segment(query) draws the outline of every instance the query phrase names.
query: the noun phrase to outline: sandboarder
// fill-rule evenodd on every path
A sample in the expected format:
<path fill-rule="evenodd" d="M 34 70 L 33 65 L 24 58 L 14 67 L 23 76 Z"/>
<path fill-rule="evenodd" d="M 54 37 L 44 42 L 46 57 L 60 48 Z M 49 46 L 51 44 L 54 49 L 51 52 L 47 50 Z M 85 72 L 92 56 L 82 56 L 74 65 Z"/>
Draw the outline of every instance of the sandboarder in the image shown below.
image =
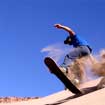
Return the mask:
<path fill-rule="evenodd" d="M 64 39 L 64 44 L 71 45 L 73 46 L 73 48 L 65 57 L 63 62 L 60 67 L 61 71 L 65 72 L 63 73 L 68 73 L 68 68 L 72 62 L 73 62 L 77 59 L 87 56 L 91 54 L 92 50 L 90 46 L 87 42 L 88 41 L 86 41 L 83 39 L 70 28 L 66 26 L 59 24 L 55 24 L 54 27 L 56 27 L 58 29 L 62 29 L 68 32 L 69 34 L 69 35 L 66 39 L 65 41 Z M 76 78 L 75 77 L 74 82 L 78 84 L 79 82 L 80 81 Z"/>

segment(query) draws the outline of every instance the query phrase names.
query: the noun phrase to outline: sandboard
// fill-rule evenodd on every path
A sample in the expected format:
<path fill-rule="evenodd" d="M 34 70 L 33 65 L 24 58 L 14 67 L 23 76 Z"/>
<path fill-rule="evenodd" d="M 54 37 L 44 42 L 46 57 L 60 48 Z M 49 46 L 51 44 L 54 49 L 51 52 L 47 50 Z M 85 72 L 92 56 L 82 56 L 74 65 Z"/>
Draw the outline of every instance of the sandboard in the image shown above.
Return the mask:
<path fill-rule="evenodd" d="M 66 87 L 73 93 L 76 94 L 82 94 L 82 92 L 74 85 L 72 83 L 63 73 L 59 68 L 53 59 L 49 57 L 46 57 L 44 60 L 45 65 L 48 67 L 49 71 L 55 75 L 65 86 Z"/>

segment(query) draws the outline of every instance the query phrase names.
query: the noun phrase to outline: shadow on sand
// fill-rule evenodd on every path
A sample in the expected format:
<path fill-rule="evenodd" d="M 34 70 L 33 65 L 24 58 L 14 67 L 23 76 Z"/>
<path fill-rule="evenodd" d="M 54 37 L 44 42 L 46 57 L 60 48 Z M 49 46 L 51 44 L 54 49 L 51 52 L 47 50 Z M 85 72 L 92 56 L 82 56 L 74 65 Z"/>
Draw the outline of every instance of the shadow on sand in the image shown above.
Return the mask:
<path fill-rule="evenodd" d="M 100 89 L 97 89 L 97 86 L 96 86 L 92 87 L 90 87 L 81 89 L 82 93 L 83 94 L 77 94 L 66 98 L 58 101 L 54 103 L 46 104 L 44 105 L 58 105 L 64 103 L 68 101 L 70 101 L 70 99 L 74 99 L 87 94 L 93 92 Z"/>

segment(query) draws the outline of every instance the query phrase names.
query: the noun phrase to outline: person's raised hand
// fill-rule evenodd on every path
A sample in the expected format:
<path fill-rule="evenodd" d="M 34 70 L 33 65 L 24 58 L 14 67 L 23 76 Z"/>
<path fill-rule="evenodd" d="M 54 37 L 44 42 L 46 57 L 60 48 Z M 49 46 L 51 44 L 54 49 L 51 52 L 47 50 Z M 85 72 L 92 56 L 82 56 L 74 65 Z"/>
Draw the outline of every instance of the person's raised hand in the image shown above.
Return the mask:
<path fill-rule="evenodd" d="M 54 27 L 59 28 L 59 29 L 63 27 L 62 26 L 61 24 L 55 24 Z"/>

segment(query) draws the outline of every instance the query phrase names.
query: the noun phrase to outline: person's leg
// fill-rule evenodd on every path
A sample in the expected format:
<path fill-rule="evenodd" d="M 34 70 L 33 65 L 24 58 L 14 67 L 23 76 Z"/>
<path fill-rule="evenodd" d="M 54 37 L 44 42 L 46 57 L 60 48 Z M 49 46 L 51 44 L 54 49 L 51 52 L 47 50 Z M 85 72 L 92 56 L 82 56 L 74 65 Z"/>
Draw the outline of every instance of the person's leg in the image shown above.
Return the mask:
<path fill-rule="evenodd" d="M 87 46 L 81 46 L 76 48 L 73 49 L 73 51 L 72 49 L 70 53 L 66 55 L 62 64 L 61 67 L 65 67 L 66 68 L 67 67 L 78 58 L 80 58 L 86 56 L 90 54 L 90 52 Z"/>
<path fill-rule="evenodd" d="M 84 74 L 82 74 L 84 73 L 79 71 L 84 71 L 82 67 L 82 70 L 79 69 L 81 69 L 80 66 L 82 66 L 77 63 L 75 66 L 74 60 L 76 62 L 77 59 L 85 56 L 89 55 L 90 53 L 89 49 L 85 46 L 79 46 L 81 47 L 74 48 L 70 53 L 66 55 L 63 63 L 60 68 L 62 70 L 60 71 L 64 71 L 63 72 L 72 82 L 75 86 L 79 86 L 80 82 L 81 84 L 82 79 L 81 79 Z M 77 69 L 75 71 L 73 68 L 73 67 Z M 70 64 L 73 62 L 73 63 L 71 66 Z"/>

